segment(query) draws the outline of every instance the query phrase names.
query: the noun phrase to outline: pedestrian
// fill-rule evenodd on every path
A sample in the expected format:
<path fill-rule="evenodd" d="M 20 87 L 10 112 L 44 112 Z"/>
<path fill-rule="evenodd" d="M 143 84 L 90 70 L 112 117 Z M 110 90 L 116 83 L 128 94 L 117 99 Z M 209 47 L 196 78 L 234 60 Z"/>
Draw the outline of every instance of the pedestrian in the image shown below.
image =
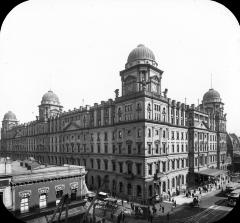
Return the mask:
<path fill-rule="evenodd" d="M 122 220 L 124 223 L 125 218 L 125 214 L 123 212 L 122 216 Z"/>
<path fill-rule="evenodd" d="M 176 206 L 176 199 L 174 202 L 175 208 Z"/>
<path fill-rule="evenodd" d="M 111 219 L 113 222 L 113 212 L 111 212 Z"/>
<path fill-rule="evenodd" d="M 167 215 L 167 219 L 169 222 L 170 218 L 170 215 L 168 211 Z"/>
<path fill-rule="evenodd" d="M 164 213 L 164 206 L 162 206 L 162 213 Z"/>
<path fill-rule="evenodd" d="M 151 213 L 150 218 L 150 222 L 152 223 L 153 221 L 153 215 Z"/>
<path fill-rule="evenodd" d="M 102 223 L 105 223 L 105 218 L 103 218 L 102 221 Z"/>

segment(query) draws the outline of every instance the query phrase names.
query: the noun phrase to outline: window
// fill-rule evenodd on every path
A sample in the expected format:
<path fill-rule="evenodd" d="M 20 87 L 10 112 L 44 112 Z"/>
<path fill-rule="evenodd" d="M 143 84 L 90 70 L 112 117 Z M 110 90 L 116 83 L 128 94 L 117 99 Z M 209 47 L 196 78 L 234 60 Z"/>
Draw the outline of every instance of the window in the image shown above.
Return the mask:
<path fill-rule="evenodd" d="M 141 197 L 142 195 L 141 186 L 139 185 L 137 185 L 137 197 Z"/>
<path fill-rule="evenodd" d="M 29 211 L 29 198 L 30 197 L 26 196 L 21 198 L 20 209 L 21 213 L 24 213 Z"/>
<path fill-rule="evenodd" d="M 148 174 L 151 175 L 152 175 L 152 163 L 150 164 L 148 164 Z"/>
<path fill-rule="evenodd" d="M 91 159 L 91 168 L 94 168 L 94 161 L 95 160 Z"/>
<path fill-rule="evenodd" d="M 174 131 L 170 132 L 172 133 L 172 140 L 174 140 Z"/>
<path fill-rule="evenodd" d="M 114 144 L 113 144 L 112 148 L 113 152 L 114 155 L 115 153 L 116 148 Z"/>
<path fill-rule="evenodd" d="M 163 131 L 163 138 L 167 137 L 166 136 L 166 133 L 164 129 Z"/>
<path fill-rule="evenodd" d="M 175 160 L 172 160 L 172 170 L 176 169 L 175 168 Z"/>
<path fill-rule="evenodd" d="M 162 171 L 165 172 L 166 172 L 166 162 L 162 162 Z"/>
<path fill-rule="evenodd" d="M 177 140 L 179 140 L 179 132 L 175 132 L 177 133 Z"/>
<path fill-rule="evenodd" d="M 137 144 L 138 154 L 141 154 L 141 143 L 139 143 Z"/>
<path fill-rule="evenodd" d="M 148 129 L 148 137 L 151 137 L 151 129 Z"/>
<path fill-rule="evenodd" d="M 151 144 L 148 144 L 148 154 L 151 154 Z"/>
<path fill-rule="evenodd" d="M 105 153 L 108 153 L 108 144 L 105 144 Z"/>
<path fill-rule="evenodd" d="M 131 184 L 128 184 L 127 187 L 127 194 L 130 195 L 132 194 L 132 188 Z"/>
<path fill-rule="evenodd" d="M 132 163 L 128 162 L 130 163 L 127 163 L 127 170 L 128 174 L 131 174 L 132 172 Z"/>
<path fill-rule="evenodd" d="M 158 130 L 155 130 L 155 135 L 158 136 L 159 132 Z"/>
<path fill-rule="evenodd" d="M 141 129 L 138 129 L 137 132 L 137 137 L 141 137 Z"/>
<path fill-rule="evenodd" d="M 123 167 L 122 169 L 123 165 L 122 162 L 119 162 L 119 172 L 122 173 L 123 171 Z"/>
<path fill-rule="evenodd" d="M 182 166 L 183 169 L 184 167 L 184 159 L 181 160 Z"/>
<path fill-rule="evenodd" d="M 112 161 L 112 170 L 115 171 L 116 171 L 116 162 L 114 161 Z"/>
<path fill-rule="evenodd" d="M 176 179 L 172 178 L 172 187 L 175 187 L 175 180 Z"/>
<path fill-rule="evenodd" d="M 118 144 L 119 150 L 119 154 L 121 154 L 122 150 L 122 144 L 120 143 Z"/>
<path fill-rule="evenodd" d="M 177 152 L 179 152 L 179 144 L 177 144 Z"/>
<path fill-rule="evenodd" d="M 97 160 L 97 164 L 99 171 L 101 168 L 101 160 Z"/>
<path fill-rule="evenodd" d="M 122 136 L 122 131 L 119 131 L 119 137 L 121 140 Z"/>
<path fill-rule="evenodd" d="M 107 141 L 108 139 L 108 135 L 106 131 L 104 134 L 104 140 Z"/>
<path fill-rule="evenodd" d="M 163 143 L 163 153 L 166 153 L 166 145 L 167 144 Z"/>
<path fill-rule="evenodd" d="M 136 166 L 137 170 L 137 174 L 140 175 L 141 175 L 141 168 L 142 164 L 141 163 L 137 163 Z"/>
<path fill-rule="evenodd" d="M 100 144 L 97 144 L 98 152 L 99 154 L 100 152 Z"/>
<path fill-rule="evenodd" d="M 159 146 L 160 145 L 156 144 L 156 152 L 158 155 L 159 151 Z"/>
<path fill-rule="evenodd" d="M 108 170 L 108 160 L 104 160 L 105 170 Z"/>
<path fill-rule="evenodd" d="M 180 163 L 178 159 L 177 162 L 177 169 L 181 168 L 180 167 L 179 163 Z"/>
<path fill-rule="evenodd" d="M 94 147 L 92 143 L 91 145 L 91 153 L 95 152 L 94 151 Z"/>
<path fill-rule="evenodd" d="M 175 150 L 174 145 L 173 143 L 172 146 L 172 153 L 176 152 L 173 150 Z"/>
<path fill-rule="evenodd" d="M 121 181 L 119 184 L 119 192 L 122 193 L 123 191 L 123 183 Z"/>
<path fill-rule="evenodd" d="M 184 145 L 182 143 L 181 147 L 181 151 L 184 152 Z"/>
<path fill-rule="evenodd" d="M 39 201 L 39 206 L 40 208 L 44 208 L 47 207 L 47 197 L 45 192 L 44 194 L 40 194 Z"/>
<path fill-rule="evenodd" d="M 184 138 L 184 134 L 185 133 L 181 132 L 181 140 L 185 139 Z"/>
<path fill-rule="evenodd" d="M 57 206 L 61 199 L 63 195 L 63 190 L 59 190 L 57 191 L 56 192 L 56 206 Z"/>
<path fill-rule="evenodd" d="M 128 149 L 128 154 L 131 154 L 131 144 L 129 144 L 127 145 Z"/>

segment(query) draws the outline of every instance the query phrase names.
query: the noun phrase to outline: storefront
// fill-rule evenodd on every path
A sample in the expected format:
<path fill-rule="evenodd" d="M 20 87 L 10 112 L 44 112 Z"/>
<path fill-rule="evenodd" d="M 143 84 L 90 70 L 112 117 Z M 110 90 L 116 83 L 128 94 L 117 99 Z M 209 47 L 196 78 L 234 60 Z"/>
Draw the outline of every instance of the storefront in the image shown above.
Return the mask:
<path fill-rule="evenodd" d="M 43 208 L 47 207 L 47 200 L 49 189 L 49 187 L 42 187 L 44 188 L 40 188 L 38 189 L 39 197 L 39 208 Z"/>
<path fill-rule="evenodd" d="M 195 182 L 196 182 L 198 186 L 207 186 L 211 188 L 214 187 L 217 189 L 221 188 L 223 185 L 227 183 L 229 179 L 227 171 L 216 169 L 204 169 L 206 170 L 202 170 L 196 173 L 195 174 Z"/>
<path fill-rule="evenodd" d="M 77 199 L 77 194 L 78 186 L 78 182 L 73 182 L 71 183 L 70 183 L 71 197 L 72 202 L 73 201 Z"/>
<path fill-rule="evenodd" d="M 31 193 L 31 190 L 27 190 L 19 192 L 20 202 L 20 211 L 21 213 L 25 213 L 29 211 L 29 205 Z"/>
<path fill-rule="evenodd" d="M 55 186 L 56 196 L 56 206 L 57 206 L 61 199 L 63 195 L 63 192 L 65 188 L 65 185 L 61 184 L 63 185 L 57 185 Z"/>

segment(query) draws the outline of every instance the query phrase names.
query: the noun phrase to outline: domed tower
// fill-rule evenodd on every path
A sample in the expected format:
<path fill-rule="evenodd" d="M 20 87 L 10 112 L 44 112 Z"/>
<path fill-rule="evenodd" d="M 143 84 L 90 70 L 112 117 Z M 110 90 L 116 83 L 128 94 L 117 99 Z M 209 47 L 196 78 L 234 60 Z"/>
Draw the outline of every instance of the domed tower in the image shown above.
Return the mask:
<path fill-rule="evenodd" d="M 63 107 L 60 104 L 59 98 L 58 97 L 53 91 L 49 90 L 48 92 L 44 94 L 41 101 L 41 105 L 39 105 L 39 120 L 42 121 L 47 121 L 48 118 L 57 116 L 60 112 L 61 113 Z"/>
<path fill-rule="evenodd" d="M 211 118 L 211 123 L 214 120 L 215 123 L 212 123 L 211 126 L 215 126 L 213 129 L 213 127 L 210 129 L 214 130 L 218 130 L 224 132 L 226 132 L 226 114 L 224 114 L 224 103 L 223 103 L 221 98 L 219 92 L 212 88 L 204 94 L 202 102 L 203 109 L 209 114 Z M 219 120 L 219 123 L 216 123 L 217 120 Z"/>
<path fill-rule="evenodd" d="M 133 49 L 130 53 L 128 57 L 127 62 L 124 70 L 120 72 L 122 83 L 122 96 L 127 95 L 135 93 L 141 91 L 153 92 L 161 96 L 161 80 L 163 71 L 157 68 L 158 64 L 155 60 L 155 56 L 151 50 L 142 44 Z"/>
<path fill-rule="evenodd" d="M 6 131 L 10 129 L 14 126 L 18 125 L 18 121 L 15 114 L 11 111 L 8 111 L 4 116 L 2 123 L 2 131 Z"/>
<path fill-rule="evenodd" d="M 211 88 L 209 91 L 204 94 L 202 102 L 203 107 L 205 111 L 209 114 L 210 118 L 210 128 L 211 130 L 216 132 L 217 138 L 217 164 L 218 168 L 223 168 L 225 169 L 228 164 L 229 160 L 227 156 L 227 142 L 226 121 L 226 115 L 224 112 L 224 103 L 223 103 L 219 93 L 215 90 Z"/>

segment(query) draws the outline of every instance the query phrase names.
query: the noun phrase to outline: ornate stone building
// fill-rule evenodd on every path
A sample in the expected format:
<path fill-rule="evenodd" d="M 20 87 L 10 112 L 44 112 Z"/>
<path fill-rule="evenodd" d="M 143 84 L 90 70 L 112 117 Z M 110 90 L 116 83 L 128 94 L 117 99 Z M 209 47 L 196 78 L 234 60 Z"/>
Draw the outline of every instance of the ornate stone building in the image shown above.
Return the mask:
<path fill-rule="evenodd" d="M 163 71 L 159 69 L 153 52 L 143 45 L 139 45 L 130 53 L 124 70 L 120 71 L 122 86 L 122 95 L 119 95 L 119 89 L 115 91 L 116 96 L 114 100 L 103 101 L 99 104 L 95 103 L 94 106 L 88 106 L 63 112 L 57 95 L 50 91 L 43 96 L 39 110 L 39 115 L 36 120 L 30 123 L 19 125 L 15 116 L 10 111 L 4 116 L 2 128 L 1 156 L 9 156 L 18 159 L 23 159 L 27 156 L 32 156 L 43 163 L 62 164 L 66 163 L 84 165 L 88 172 L 86 180 L 89 188 L 95 188 L 100 185 L 105 175 L 109 176 L 110 181 L 103 190 L 139 201 L 145 201 L 157 194 L 163 195 L 183 189 L 195 179 L 195 173 L 205 169 L 211 168 L 225 169 L 228 164 L 226 154 L 226 116 L 223 112 L 223 103 L 218 92 L 211 89 L 204 95 L 202 104 L 196 107 L 177 102 L 167 97 L 167 89 L 163 90 L 161 83 Z"/>

